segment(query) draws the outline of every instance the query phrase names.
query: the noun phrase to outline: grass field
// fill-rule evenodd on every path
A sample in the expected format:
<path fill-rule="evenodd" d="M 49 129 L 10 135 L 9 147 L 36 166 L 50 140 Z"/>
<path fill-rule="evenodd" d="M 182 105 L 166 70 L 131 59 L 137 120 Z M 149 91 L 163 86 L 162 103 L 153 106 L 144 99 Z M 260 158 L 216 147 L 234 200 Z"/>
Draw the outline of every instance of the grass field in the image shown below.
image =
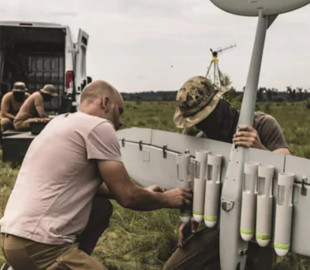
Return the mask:
<path fill-rule="evenodd" d="M 124 209 L 114 202 L 114 210 L 109 227 L 101 238 L 95 250 L 94 255 L 106 264 L 109 269 L 116 270 L 159 270 L 175 248 L 177 239 L 177 228 L 179 223 L 178 210 L 161 210 L 150 212 L 141 212 Z M 310 158 L 310 112 L 305 103 L 258 103 L 257 109 L 271 114 L 277 119 L 283 130 L 289 146 L 289 148 L 293 155 Z M 180 132 L 175 127 L 172 119 L 175 106 L 174 102 L 126 102 L 125 107 L 124 120 L 125 124 L 124 128 L 135 126 Z M 11 169 L 10 165 L 0 162 L 0 214 L 3 215 L 3 210 L 16 178 L 19 169 Z M 310 259 L 293 254 L 290 254 L 283 259 L 278 259 L 275 269 L 305 270 L 310 268 Z"/>

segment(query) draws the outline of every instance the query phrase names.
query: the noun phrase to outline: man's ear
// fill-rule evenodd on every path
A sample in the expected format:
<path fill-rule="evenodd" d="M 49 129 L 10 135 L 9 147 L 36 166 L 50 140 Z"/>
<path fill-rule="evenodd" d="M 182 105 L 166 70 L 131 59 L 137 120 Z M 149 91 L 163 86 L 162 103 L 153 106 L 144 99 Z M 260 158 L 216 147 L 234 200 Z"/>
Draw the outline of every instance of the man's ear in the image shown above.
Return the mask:
<path fill-rule="evenodd" d="M 101 101 L 101 106 L 105 109 L 103 110 L 107 110 L 110 104 L 110 99 L 107 97 L 103 97 Z"/>

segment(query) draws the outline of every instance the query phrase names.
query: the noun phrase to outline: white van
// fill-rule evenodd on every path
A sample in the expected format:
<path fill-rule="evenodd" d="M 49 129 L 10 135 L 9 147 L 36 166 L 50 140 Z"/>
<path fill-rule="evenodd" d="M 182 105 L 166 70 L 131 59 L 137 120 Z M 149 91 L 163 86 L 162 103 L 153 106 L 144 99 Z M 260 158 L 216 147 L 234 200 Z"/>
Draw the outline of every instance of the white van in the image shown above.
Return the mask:
<path fill-rule="evenodd" d="M 78 34 L 78 38 L 75 43 L 69 27 L 64 25 L 48 23 L 26 22 L 0 22 L 0 97 L 11 90 L 15 81 L 21 81 L 25 83 L 30 93 L 41 89 L 44 84 L 54 84 L 59 92 L 59 98 L 54 98 L 52 102 L 46 105 L 46 109 L 58 113 L 75 111 L 79 103 L 81 90 L 92 79 L 86 75 L 86 55 L 89 35 L 80 29 Z"/>

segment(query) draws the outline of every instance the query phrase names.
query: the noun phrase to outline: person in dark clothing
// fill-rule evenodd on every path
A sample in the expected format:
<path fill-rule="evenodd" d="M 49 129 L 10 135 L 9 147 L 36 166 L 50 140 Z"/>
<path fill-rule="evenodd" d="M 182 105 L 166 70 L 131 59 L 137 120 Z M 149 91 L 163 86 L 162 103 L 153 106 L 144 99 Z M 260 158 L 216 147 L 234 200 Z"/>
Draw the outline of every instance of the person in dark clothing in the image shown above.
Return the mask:
<path fill-rule="evenodd" d="M 258 148 L 284 154 L 290 154 L 281 128 L 275 119 L 271 116 L 262 112 L 255 112 L 254 116 L 253 127 L 246 125 L 242 125 L 238 126 L 239 111 L 222 98 L 229 89 L 215 85 L 205 77 L 199 76 L 191 78 L 185 82 L 178 92 L 176 97 L 177 105 L 174 117 L 174 122 L 178 128 L 189 128 L 194 126 L 200 130 L 197 136 L 230 143 L 240 146 Z M 194 221 L 186 225 L 181 224 L 179 228 L 179 243 L 177 249 L 168 260 L 164 266 L 164 270 L 172 269 L 177 270 L 206 269 L 211 270 L 220 269 L 219 250 L 219 226 L 211 229 L 205 228 L 196 233 L 197 225 Z M 261 248 L 257 245 L 250 242 L 249 247 L 246 269 L 250 270 L 263 269 L 271 269 L 273 264 L 273 250 L 270 248 Z"/>

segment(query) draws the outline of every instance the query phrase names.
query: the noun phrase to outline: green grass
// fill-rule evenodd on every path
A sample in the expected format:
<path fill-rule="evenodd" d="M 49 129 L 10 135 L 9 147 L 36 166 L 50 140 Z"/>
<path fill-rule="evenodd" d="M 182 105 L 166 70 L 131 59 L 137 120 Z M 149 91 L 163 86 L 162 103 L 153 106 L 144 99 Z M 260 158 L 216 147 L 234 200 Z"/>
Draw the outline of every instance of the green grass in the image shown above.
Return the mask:
<path fill-rule="evenodd" d="M 173 120 L 173 116 L 175 108 L 175 102 L 125 102 L 124 110 L 125 112 L 123 117 L 124 123 L 123 128 L 133 127 L 143 127 L 148 128 L 159 129 L 169 131 L 176 131 Z"/>
<path fill-rule="evenodd" d="M 149 212 L 141 212 L 124 209 L 114 202 L 114 212 L 110 222 L 110 226 L 104 234 L 101 239 L 95 250 L 95 255 L 103 261 L 109 269 L 121 270 L 142 269 L 160 269 L 162 264 L 166 261 L 171 253 L 174 249 L 177 238 L 177 226 L 179 218 L 174 210 L 160 210 Z"/>
<path fill-rule="evenodd" d="M 142 269 L 151 270 L 159 270 L 176 247 L 179 219 L 177 210 L 164 209 L 150 212 L 141 212 L 124 209 L 115 202 L 113 202 L 114 208 L 109 227 L 102 236 L 93 254 L 100 260 L 111 270 L 138 270 Z M 295 155 L 310 158 L 310 110 L 306 108 L 306 103 L 258 103 L 257 109 L 271 114 L 277 119 L 283 130 L 289 146 L 290 151 Z M 175 128 L 172 118 L 174 113 L 175 102 L 125 102 L 124 129 L 133 126 L 181 132 Z M 0 212 L 1 216 L 17 175 L 18 169 L 11 169 L 10 165 L 0 161 Z M 310 269 L 310 261 L 307 257 L 296 255 L 291 253 L 282 259 L 278 258 L 275 269 L 280 269 L 301 270 Z M 0 260 L 4 260 L 1 255 Z"/>
<path fill-rule="evenodd" d="M 1 217 L 3 216 L 4 212 L 5 206 L 9 197 L 15 182 L 18 172 L 18 168 L 14 169 L 11 168 L 11 164 L 5 163 L 1 161 L 0 162 L 0 213 Z M 2 254 L 0 251 L 0 259 L 1 265 L 4 261 L 4 259 Z M 0 150 L 0 160 L 2 160 L 2 150 Z"/>
<path fill-rule="evenodd" d="M 301 157 L 310 158 L 310 110 L 306 106 L 306 102 L 301 102 L 299 103 L 262 103 L 257 105 L 259 110 L 269 113 L 275 117 L 279 123 L 282 129 L 292 155 L 300 156 Z"/>

